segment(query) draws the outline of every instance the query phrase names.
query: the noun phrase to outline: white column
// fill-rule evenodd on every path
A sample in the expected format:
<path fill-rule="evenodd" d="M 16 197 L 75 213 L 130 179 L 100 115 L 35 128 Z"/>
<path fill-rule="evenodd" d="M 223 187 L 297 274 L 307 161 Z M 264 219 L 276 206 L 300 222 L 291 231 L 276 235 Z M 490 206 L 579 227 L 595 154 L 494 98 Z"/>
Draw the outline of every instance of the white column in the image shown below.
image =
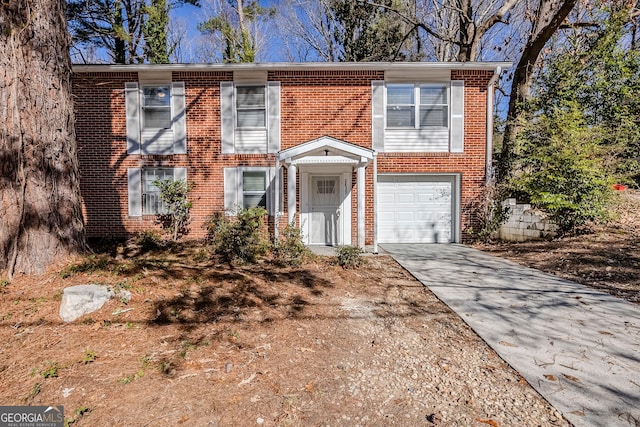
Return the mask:
<path fill-rule="evenodd" d="M 357 206 L 357 232 L 358 246 L 364 249 L 365 243 L 365 167 L 366 163 L 362 162 L 358 165 L 357 172 L 357 199 L 358 197 Z"/>
<path fill-rule="evenodd" d="M 280 199 L 279 201 L 280 193 L 280 167 L 279 160 L 276 155 L 274 171 L 275 169 L 275 175 L 272 182 L 275 187 L 272 192 L 273 196 L 273 205 L 272 209 L 274 218 L 274 244 L 277 248 L 279 235 Z"/>
<path fill-rule="evenodd" d="M 296 187 L 297 173 L 296 175 L 297 167 L 293 164 L 289 164 L 288 167 L 288 205 L 288 223 L 291 224 L 295 220 L 296 210 Z"/>

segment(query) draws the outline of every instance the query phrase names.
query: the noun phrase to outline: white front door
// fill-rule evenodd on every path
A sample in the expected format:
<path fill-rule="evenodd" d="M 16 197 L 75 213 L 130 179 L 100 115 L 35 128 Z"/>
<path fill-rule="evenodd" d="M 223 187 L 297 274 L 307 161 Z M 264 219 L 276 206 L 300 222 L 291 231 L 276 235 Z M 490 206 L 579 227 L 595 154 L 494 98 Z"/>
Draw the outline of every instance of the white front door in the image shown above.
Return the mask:
<path fill-rule="evenodd" d="M 340 176 L 311 176 L 311 193 L 309 235 L 311 244 L 338 245 L 340 233 L 339 227 L 340 221 Z"/>

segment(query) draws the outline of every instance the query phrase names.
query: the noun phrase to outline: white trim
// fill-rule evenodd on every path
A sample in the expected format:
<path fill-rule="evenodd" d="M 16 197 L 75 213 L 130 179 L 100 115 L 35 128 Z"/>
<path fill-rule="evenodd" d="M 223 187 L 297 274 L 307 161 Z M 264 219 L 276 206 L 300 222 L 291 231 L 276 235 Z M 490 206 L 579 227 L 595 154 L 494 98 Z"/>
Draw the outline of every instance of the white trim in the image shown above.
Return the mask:
<path fill-rule="evenodd" d="M 310 177 L 310 173 L 306 172 L 301 172 L 300 177 L 300 227 L 304 243 L 309 246 L 310 242 L 309 223 L 310 217 L 309 213 L 310 209 L 309 183 Z"/>
<path fill-rule="evenodd" d="M 294 223 L 292 222 L 295 221 L 296 209 L 297 174 L 297 168 L 295 164 L 290 164 L 288 167 L 288 176 L 287 196 L 288 224 Z"/>
<path fill-rule="evenodd" d="M 378 153 L 374 151 L 373 170 L 373 234 L 374 232 L 373 241 L 373 253 L 376 254 L 378 253 L 378 234 L 377 230 L 378 214 L 378 207 L 377 184 L 378 177 L 377 168 L 377 161 Z"/>
<path fill-rule="evenodd" d="M 344 154 L 349 155 L 356 156 L 357 158 L 364 157 L 369 160 L 373 159 L 372 150 L 352 144 L 327 136 L 323 136 L 323 137 L 295 146 L 277 153 L 277 160 L 282 161 L 309 154 L 315 151 L 326 149 L 344 153 Z"/>
<path fill-rule="evenodd" d="M 365 191 L 366 184 L 365 177 L 365 164 L 360 164 L 357 169 L 357 238 L 358 246 L 364 249 L 365 243 L 365 234 L 366 230 L 365 223 Z"/>
<path fill-rule="evenodd" d="M 179 72 L 183 71 L 190 72 L 203 71 L 201 72 L 254 70 L 275 71 L 279 70 L 288 71 L 323 70 L 369 70 L 376 71 L 399 70 L 436 70 L 440 69 L 453 70 L 485 70 L 494 71 L 496 67 L 509 68 L 514 64 L 510 62 L 471 62 L 343 62 L 339 63 L 333 62 L 269 63 L 219 64 L 133 64 L 129 65 L 121 64 L 77 64 L 72 66 L 72 71 L 76 73 L 91 72 L 132 72 L 165 71 Z"/>
<path fill-rule="evenodd" d="M 487 183 L 492 179 L 493 141 L 494 108 L 493 104 L 494 96 L 494 84 L 500 77 L 502 69 L 499 65 L 494 71 L 494 73 L 487 86 L 486 117 L 486 135 L 485 168 L 485 179 Z"/>
<path fill-rule="evenodd" d="M 307 156 L 293 161 L 290 163 L 299 165 L 306 164 L 344 164 L 357 165 L 360 161 L 341 156 Z"/>

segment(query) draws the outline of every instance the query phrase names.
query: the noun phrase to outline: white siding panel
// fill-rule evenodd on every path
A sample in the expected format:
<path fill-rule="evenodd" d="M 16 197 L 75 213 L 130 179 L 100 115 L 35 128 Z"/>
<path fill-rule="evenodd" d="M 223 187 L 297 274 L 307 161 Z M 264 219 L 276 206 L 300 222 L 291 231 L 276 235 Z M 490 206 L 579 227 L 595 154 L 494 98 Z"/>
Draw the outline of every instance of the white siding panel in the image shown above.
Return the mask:
<path fill-rule="evenodd" d="M 385 140 L 384 144 L 385 152 L 449 152 L 449 130 L 445 128 L 440 129 L 388 129 L 385 133 Z"/>
<path fill-rule="evenodd" d="M 267 153 L 267 130 L 265 129 L 250 130 L 244 129 L 236 129 L 235 134 L 235 151 L 238 153 Z"/>
<path fill-rule="evenodd" d="M 174 146 L 174 142 L 173 131 L 170 129 L 147 129 L 142 131 L 142 141 L 141 154 L 173 154 Z"/>

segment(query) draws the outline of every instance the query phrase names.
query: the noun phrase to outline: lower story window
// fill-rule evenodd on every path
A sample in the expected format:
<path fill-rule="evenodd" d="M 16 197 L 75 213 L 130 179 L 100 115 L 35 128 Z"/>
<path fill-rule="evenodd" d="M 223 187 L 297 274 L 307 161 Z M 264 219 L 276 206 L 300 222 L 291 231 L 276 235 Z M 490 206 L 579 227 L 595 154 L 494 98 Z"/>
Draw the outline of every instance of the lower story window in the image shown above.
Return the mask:
<path fill-rule="evenodd" d="M 143 170 L 143 213 L 148 215 L 163 214 L 167 213 L 167 209 L 160 197 L 160 189 L 153 183 L 156 181 L 174 180 L 174 169 L 168 168 L 150 168 Z"/>
<path fill-rule="evenodd" d="M 246 209 L 254 207 L 261 207 L 266 208 L 267 171 L 244 171 L 242 174 L 242 208 Z"/>

